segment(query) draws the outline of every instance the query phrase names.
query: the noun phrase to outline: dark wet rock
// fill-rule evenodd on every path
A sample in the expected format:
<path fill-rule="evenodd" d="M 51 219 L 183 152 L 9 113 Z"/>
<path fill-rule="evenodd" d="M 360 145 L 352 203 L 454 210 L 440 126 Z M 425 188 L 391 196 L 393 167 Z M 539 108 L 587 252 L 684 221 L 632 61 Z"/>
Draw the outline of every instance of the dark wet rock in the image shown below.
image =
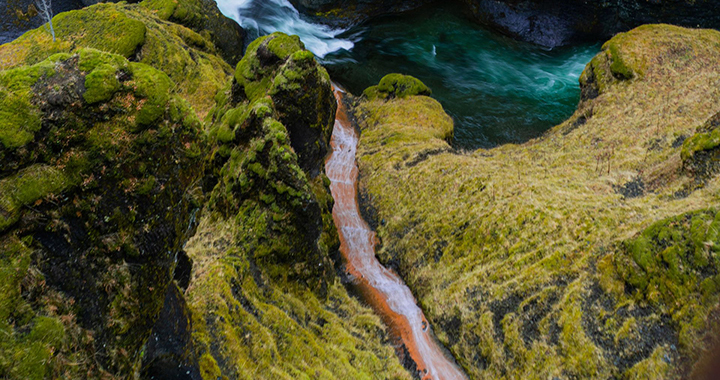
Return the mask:
<path fill-rule="evenodd" d="M 415 1 L 397 0 L 290 0 L 290 2 L 301 12 L 322 22 L 345 27 L 358 24 L 370 18 L 386 14 L 398 13 L 414 9 L 431 2 L 431 0 L 419 0 Z"/>
<path fill-rule="evenodd" d="M 40 27 L 45 22 L 39 14 L 33 0 L 0 0 L 0 44 L 4 44 L 13 40 L 29 29 Z M 83 5 L 80 0 L 52 0 L 52 7 L 53 13 L 55 14 L 81 8 Z"/>
<path fill-rule="evenodd" d="M 181 291 L 176 284 L 171 284 L 166 293 L 163 307 L 148 340 L 145 351 L 141 373 L 141 379 L 148 380 L 198 380 L 202 379 L 192 346 L 191 337 L 192 319 Z"/>
<path fill-rule="evenodd" d="M 463 0 L 477 21 L 519 39 L 548 47 L 562 46 L 583 39 L 606 39 L 616 33 L 626 31 L 643 24 L 656 23 L 666 23 L 689 27 L 720 28 L 720 16 L 713 1 L 699 1 L 691 2 L 682 0 L 656 1 L 633 0 L 589 1 L 566 0 L 562 1 L 534 0 Z"/>

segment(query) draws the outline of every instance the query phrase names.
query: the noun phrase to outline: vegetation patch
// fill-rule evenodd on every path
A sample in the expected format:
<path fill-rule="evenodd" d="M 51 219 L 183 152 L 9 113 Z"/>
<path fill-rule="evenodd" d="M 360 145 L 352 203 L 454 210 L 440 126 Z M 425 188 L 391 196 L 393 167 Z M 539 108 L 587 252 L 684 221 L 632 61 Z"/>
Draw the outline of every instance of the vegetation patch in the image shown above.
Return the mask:
<path fill-rule="evenodd" d="M 412 290 L 436 332 L 471 378 L 640 378 L 681 378 L 710 347 L 699 333 L 708 329 L 708 316 L 720 293 L 716 290 L 715 215 L 718 181 L 714 176 L 684 198 L 675 195 L 695 179 L 682 168 L 691 139 L 684 144 L 671 143 L 683 136 L 712 132 L 711 128 L 696 129 L 718 112 L 720 75 L 714 68 L 720 42 L 720 32 L 651 25 L 614 37 L 588 65 L 581 78 L 583 98 L 575 115 L 541 137 L 520 145 L 507 145 L 463 153 L 454 153 L 447 143 L 453 124 L 437 103 L 425 96 L 362 98 L 355 110 L 362 131 L 358 155 L 361 197 L 375 212 L 378 235 L 383 244 L 377 255 L 398 270 Z M 574 121 L 590 113 L 581 124 Z"/>

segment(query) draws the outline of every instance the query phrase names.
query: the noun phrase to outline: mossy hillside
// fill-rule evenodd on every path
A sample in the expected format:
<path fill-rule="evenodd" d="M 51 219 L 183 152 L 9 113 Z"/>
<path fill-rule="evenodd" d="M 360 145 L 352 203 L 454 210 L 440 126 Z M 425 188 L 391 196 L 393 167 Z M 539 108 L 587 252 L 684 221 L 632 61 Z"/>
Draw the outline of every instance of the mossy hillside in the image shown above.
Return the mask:
<path fill-rule="evenodd" d="M 708 312 L 718 300 L 714 285 L 714 251 L 713 236 L 714 211 L 697 211 L 718 205 L 718 178 L 710 177 L 703 187 L 688 189 L 694 179 L 683 172 L 682 141 L 720 110 L 720 75 L 713 64 L 719 57 L 720 32 L 655 25 L 638 28 L 613 41 L 626 66 L 634 72 L 631 79 L 619 80 L 612 73 L 604 88 L 582 101 L 577 112 L 570 119 L 532 142 L 458 154 L 444 141 L 451 133 L 451 123 L 436 102 L 423 96 L 361 102 L 356 111 L 362 130 L 358 159 L 361 175 L 360 191 L 369 215 L 373 215 L 382 244 L 378 257 L 398 270 L 412 289 L 437 334 L 472 378 L 624 377 L 673 378 L 684 375 L 706 347 L 702 337 Z M 596 58 L 610 74 L 608 51 L 603 51 Z M 582 76 L 597 75 L 598 65 L 591 63 Z M 642 249 L 634 244 L 644 239 L 651 242 Z M 584 93 L 592 83 L 583 82 Z"/>
<path fill-rule="evenodd" d="M 171 279 L 177 251 L 184 240 L 193 201 L 185 192 L 200 176 L 204 142 L 199 121 L 187 102 L 164 87 L 156 85 L 167 75 L 144 64 L 128 62 L 124 57 L 91 49 L 80 49 L 74 54 L 59 54 L 33 66 L 0 71 L 2 89 L 24 94 L 41 124 L 21 145 L 3 147 L 0 180 L 0 238 L 2 242 L 0 271 L 15 273 L 3 277 L 2 311 L 10 313 L 2 322 L 0 378 L 96 378 L 132 374 L 139 364 L 140 350 L 162 305 L 165 288 Z"/>
<path fill-rule="evenodd" d="M 705 32 L 668 25 L 644 25 L 635 29 L 630 33 L 620 33 L 604 44 L 601 53 L 594 57 L 580 78 L 584 96 L 591 88 L 597 92 L 604 92 L 609 86 L 618 81 L 630 80 L 636 77 L 644 77 L 649 65 L 663 65 L 665 61 L 669 61 L 676 65 L 697 59 L 697 53 L 687 47 L 694 43 L 708 46 L 714 46 L 716 42 L 712 32 Z M 665 54 L 655 54 L 653 49 L 661 49 Z M 671 30 L 671 35 L 664 31 Z"/>
<path fill-rule="evenodd" d="M 409 379 L 387 341 L 386 332 L 379 319 L 348 296 L 335 274 L 331 256 L 338 249 L 339 241 L 331 216 L 333 202 L 328 190 L 329 183 L 321 168 L 322 162 L 304 162 L 293 148 L 291 130 L 280 120 L 296 111 L 293 99 L 325 99 L 312 103 L 323 108 L 307 108 L 307 120 L 326 120 L 316 128 L 328 129 L 335 106 L 329 81 L 325 77 L 310 53 L 302 49 L 297 39 L 278 34 L 255 42 L 238 66 L 238 72 L 251 60 L 262 57 L 275 65 L 250 64 L 246 77 L 268 84 L 263 93 L 251 96 L 244 76 L 242 87 L 234 80 L 216 96 L 217 105 L 208 118 L 211 124 L 208 129 L 213 146 L 207 183 L 212 185 L 196 234 L 185 247 L 194 264 L 192 278 L 186 294 L 193 319 L 193 346 L 203 378 L 276 379 Z M 290 73 L 295 69 L 309 73 L 306 79 Z M 330 136 L 319 135 L 317 143 L 326 145 Z"/>
<path fill-rule="evenodd" d="M 195 236 L 186 247 L 194 262 L 193 277 L 187 296 L 190 308 L 193 312 L 194 344 L 200 358 L 200 369 L 204 379 L 228 378 L 249 379 L 410 379 L 409 375 L 401 366 L 391 346 L 386 343 L 388 338 L 384 326 L 373 312 L 350 297 L 336 278 L 327 284 L 326 294 L 321 296 L 295 281 L 277 279 L 277 274 L 268 275 L 263 264 L 258 264 L 241 239 L 256 232 L 260 225 L 249 227 L 247 217 L 228 218 L 218 214 L 202 219 Z M 284 239 L 289 238 L 275 233 L 273 238 Z"/>
<path fill-rule="evenodd" d="M 146 64 L 166 73 L 177 86 L 176 92 L 190 102 L 202 119 L 213 104 L 213 96 L 225 83 L 231 72 L 231 67 L 217 55 L 218 51 L 208 38 L 186 27 L 159 19 L 152 10 L 141 4 L 119 4 L 107 3 L 56 15 L 53 20 L 56 31 L 57 41 L 53 43 L 46 30 L 41 27 L 26 33 L 11 43 L 0 46 L 0 68 L 7 68 L 38 63 L 53 53 L 72 53 L 79 47 L 88 47 L 120 55 L 128 59 Z"/>

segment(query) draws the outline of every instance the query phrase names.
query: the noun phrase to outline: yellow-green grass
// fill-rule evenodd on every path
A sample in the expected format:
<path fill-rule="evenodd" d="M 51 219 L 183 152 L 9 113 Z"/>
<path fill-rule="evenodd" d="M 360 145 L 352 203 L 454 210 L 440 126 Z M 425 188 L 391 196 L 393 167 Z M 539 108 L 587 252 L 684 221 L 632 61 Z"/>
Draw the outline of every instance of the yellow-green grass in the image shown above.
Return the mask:
<path fill-rule="evenodd" d="M 321 297 L 295 282 L 279 280 L 269 277 L 251 263 L 252 254 L 238 247 L 236 236 L 244 234 L 247 226 L 216 214 L 203 218 L 196 234 L 186 247 L 189 255 L 194 260 L 193 277 L 187 293 L 189 306 L 193 313 L 193 335 L 200 358 L 200 368 L 204 379 L 215 379 L 219 376 L 242 379 L 410 379 L 409 375 L 400 364 L 393 349 L 387 343 L 387 332 L 379 318 L 357 300 L 351 297 L 336 278 L 330 285 L 326 297 Z"/>
<path fill-rule="evenodd" d="M 452 123 L 436 101 L 425 97 L 361 101 L 356 109 L 362 131 L 358 155 L 361 177 L 361 192 L 369 215 L 375 220 L 382 246 L 378 253 L 382 261 L 395 265 L 413 291 L 437 333 L 472 378 L 672 378 L 686 372 L 707 348 L 702 337 L 707 328 L 706 317 L 719 298 L 713 284 L 717 274 L 715 210 L 680 217 L 685 213 L 719 206 L 719 180 L 713 177 L 698 188 L 682 168 L 681 147 L 684 139 L 720 110 L 720 32 L 685 29 L 664 25 L 648 25 L 614 37 L 588 66 L 582 78 L 584 99 L 573 116 L 539 138 L 520 145 L 509 144 L 486 150 L 455 153 L 447 142 L 452 132 Z M 659 220 L 659 224 L 643 233 L 656 244 L 634 251 L 637 235 Z M 682 280 L 673 277 L 669 268 L 677 258 Z M 641 265 L 648 255 L 660 264 L 651 270 Z M 656 279 L 651 286 L 635 280 L 640 275 Z M 658 297 L 657 291 L 672 288 L 678 292 Z M 707 262 L 694 261 L 693 255 L 708 256 Z M 666 248 L 676 249 L 677 256 L 661 251 Z M 708 279 L 704 291 L 697 282 Z M 672 245 L 666 236 L 676 236 Z"/>

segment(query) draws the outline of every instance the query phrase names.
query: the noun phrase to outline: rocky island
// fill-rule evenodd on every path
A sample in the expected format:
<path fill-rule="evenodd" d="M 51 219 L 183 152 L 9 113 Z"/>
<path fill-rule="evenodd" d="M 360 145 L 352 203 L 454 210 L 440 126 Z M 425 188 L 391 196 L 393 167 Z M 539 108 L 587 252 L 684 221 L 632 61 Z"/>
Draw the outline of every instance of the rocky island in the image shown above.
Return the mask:
<path fill-rule="evenodd" d="M 44 25 L 27 31 L 0 48 L 0 379 L 450 379 L 450 374 L 430 367 L 406 332 L 391 322 L 391 293 L 374 300 L 358 283 L 380 286 L 348 265 L 348 230 L 334 219 L 331 184 L 344 179 L 326 175 L 325 161 L 339 142 L 331 138 L 340 123 L 358 135 L 356 161 L 358 211 L 378 235 L 367 242 L 419 306 L 421 327 L 459 379 L 655 379 L 706 378 L 717 342 L 720 292 L 720 179 L 720 32 L 708 28 L 720 27 L 712 1 L 610 2 L 466 1 L 471 17 L 517 38 L 553 47 L 592 37 L 606 40 L 579 76 L 579 104 L 573 114 L 535 139 L 476 149 L 459 148 L 453 140 L 455 123 L 422 80 L 400 73 L 389 74 L 362 92 L 342 95 L 318 57 L 296 36 L 277 32 L 247 42 L 247 31 L 207 0 L 146 0 L 136 3 L 100 3 L 54 15 L 55 41 Z M 422 5 L 405 1 L 298 1 L 294 4 L 311 20 L 347 25 Z"/>

